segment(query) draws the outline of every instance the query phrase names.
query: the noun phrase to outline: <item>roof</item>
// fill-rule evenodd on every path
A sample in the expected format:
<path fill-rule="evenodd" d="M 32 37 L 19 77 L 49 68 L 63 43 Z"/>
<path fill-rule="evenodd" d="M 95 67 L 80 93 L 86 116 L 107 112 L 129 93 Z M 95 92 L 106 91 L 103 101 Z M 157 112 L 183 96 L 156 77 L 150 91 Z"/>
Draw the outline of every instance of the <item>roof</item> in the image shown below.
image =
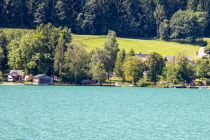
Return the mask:
<path fill-rule="evenodd" d="M 148 56 L 148 54 L 140 54 L 142 53 L 136 55 L 136 56 L 144 58 L 147 58 Z"/>
<path fill-rule="evenodd" d="M 165 59 L 170 62 L 175 61 L 176 60 L 176 56 L 166 56 Z M 193 61 L 194 60 L 193 57 L 189 56 L 186 56 L 186 59 L 189 61 Z"/>
<path fill-rule="evenodd" d="M 39 78 L 44 78 L 42 77 L 47 78 L 52 78 L 50 77 L 45 74 L 39 74 L 35 76 L 32 78 L 36 78 L 34 79 Z"/>
<path fill-rule="evenodd" d="M 22 76 L 24 72 L 22 71 L 24 70 L 10 70 L 9 74 L 12 75 Z"/>
<path fill-rule="evenodd" d="M 146 60 L 149 55 L 150 54 L 144 54 L 140 53 L 135 55 L 135 56 L 140 57 L 143 61 L 147 61 Z"/>
<path fill-rule="evenodd" d="M 193 61 L 193 58 L 190 56 L 188 56 L 186 57 L 188 61 Z"/>
<path fill-rule="evenodd" d="M 206 54 L 210 54 L 210 51 L 206 51 Z"/>
<path fill-rule="evenodd" d="M 166 61 L 167 61 L 171 62 L 176 60 L 176 57 L 174 56 L 167 56 L 165 57 Z"/>

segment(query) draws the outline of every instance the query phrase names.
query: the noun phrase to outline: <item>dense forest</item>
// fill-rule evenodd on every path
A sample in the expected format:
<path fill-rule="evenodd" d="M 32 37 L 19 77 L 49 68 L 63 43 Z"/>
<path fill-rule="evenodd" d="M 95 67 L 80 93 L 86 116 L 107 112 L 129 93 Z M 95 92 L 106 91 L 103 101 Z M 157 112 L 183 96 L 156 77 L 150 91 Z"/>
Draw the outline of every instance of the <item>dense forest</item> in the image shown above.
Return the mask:
<path fill-rule="evenodd" d="M 195 37 L 210 36 L 210 24 L 209 20 L 210 8 L 210 0 L 0 0 L 0 27 L 7 28 L 34 28 L 42 23 L 51 23 L 56 26 L 66 26 L 72 29 L 72 33 L 85 34 L 107 34 L 108 30 L 114 30 L 119 36 L 134 37 L 146 37 L 146 38 L 159 36 L 164 39 L 177 39 L 189 37 L 189 39 L 193 39 Z"/>

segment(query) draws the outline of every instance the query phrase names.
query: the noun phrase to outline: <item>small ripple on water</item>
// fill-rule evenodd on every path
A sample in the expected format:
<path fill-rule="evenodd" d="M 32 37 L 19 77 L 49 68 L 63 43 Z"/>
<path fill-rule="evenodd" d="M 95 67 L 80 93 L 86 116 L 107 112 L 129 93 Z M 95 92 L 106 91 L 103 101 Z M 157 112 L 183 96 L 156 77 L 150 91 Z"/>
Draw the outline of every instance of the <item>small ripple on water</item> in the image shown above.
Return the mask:
<path fill-rule="evenodd" d="M 151 140 L 175 139 L 182 140 L 193 140 L 193 139 L 206 140 L 210 139 L 210 95 L 208 90 L 189 90 L 167 89 L 152 89 L 130 88 L 109 88 L 87 87 L 14 87 L 10 87 L 0 86 L 0 140 L 43 140 L 51 139 L 56 140 L 83 139 L 87 140 L 100 139 L 105 140 L 109 139 L 118 140 L 136 140 L 140 139 Z"/>

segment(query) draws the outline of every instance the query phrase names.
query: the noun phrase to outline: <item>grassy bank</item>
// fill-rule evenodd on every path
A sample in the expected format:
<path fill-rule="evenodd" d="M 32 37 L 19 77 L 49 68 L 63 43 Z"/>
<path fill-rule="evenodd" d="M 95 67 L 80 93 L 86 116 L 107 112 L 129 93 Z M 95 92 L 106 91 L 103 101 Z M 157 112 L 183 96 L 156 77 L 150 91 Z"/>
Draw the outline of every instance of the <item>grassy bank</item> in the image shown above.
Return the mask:
<path fill-rule="evenodd" d="M 196 52 L 198 52 L 199 48 L 199 46 L 192 45 L 188 44 L 183 44 L 175 42 L 169 42 L 163 41 L 156 39 L 136 39 L 122 38 L 118 38 L 119 47 L 120 49 L 124 49 L 128 52 L 131 49 L 135 49 L 133 50 L 137 53 L 150 53 L 154 51 L 159 53 L 164 56 L 169 56 L 176 55 L 181 52 L 181 53 L 185 53 L 185 55 L 194 57 L 196 56 Z M 89 52 L 98 47 L 98 48 L 102 48 L 104 45 L 105 40 L 105 36 L 101 36 L 83 35 L 73 35 L 73 43 L 86 47 L 84 48 Z M 26 33 L 31 31 L 32 30 L 22 29 L 0 29 L 2 30 L 8 35 L 12 34 L 14 32 L 22 32 Z M 210 40 L 210 39 L 206 39 L 209 40 Z"/>

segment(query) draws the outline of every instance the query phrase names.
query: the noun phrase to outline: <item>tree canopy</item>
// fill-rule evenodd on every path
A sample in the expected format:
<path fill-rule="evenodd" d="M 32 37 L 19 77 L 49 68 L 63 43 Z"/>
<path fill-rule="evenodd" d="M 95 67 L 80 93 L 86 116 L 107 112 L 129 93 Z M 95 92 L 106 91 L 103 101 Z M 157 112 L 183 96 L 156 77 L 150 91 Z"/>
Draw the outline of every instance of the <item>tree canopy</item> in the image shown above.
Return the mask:
<path fill-rule="evenodd" d="M 136 37 L 152 37 L 159 36 L 160 32 L 159 28 L 164 20 L 172 20 L 172 30 L 175 30 L 175 25 L 181 25 L 185 23 L 196 24 L 195 13 L 200 17 L 201 13 L 206 13 L 207 18 L 203 20 L 207 23 L 203 30 L 206 36 L 210 36 L 210 24 L 209 20 L 210 10 L 210 0 L 116 0 L 47 0 L 0 0 L 0 27 L 11 28 L 34 28 L 42 23 L 51 23 L 57 26 L 65 26 L 72 29 L 72 32 L 82 34 L 106 34 L 110 30 L 115 31 L 119 36 Z M 179 15 L 179 19 L 175 18 Z"/>

